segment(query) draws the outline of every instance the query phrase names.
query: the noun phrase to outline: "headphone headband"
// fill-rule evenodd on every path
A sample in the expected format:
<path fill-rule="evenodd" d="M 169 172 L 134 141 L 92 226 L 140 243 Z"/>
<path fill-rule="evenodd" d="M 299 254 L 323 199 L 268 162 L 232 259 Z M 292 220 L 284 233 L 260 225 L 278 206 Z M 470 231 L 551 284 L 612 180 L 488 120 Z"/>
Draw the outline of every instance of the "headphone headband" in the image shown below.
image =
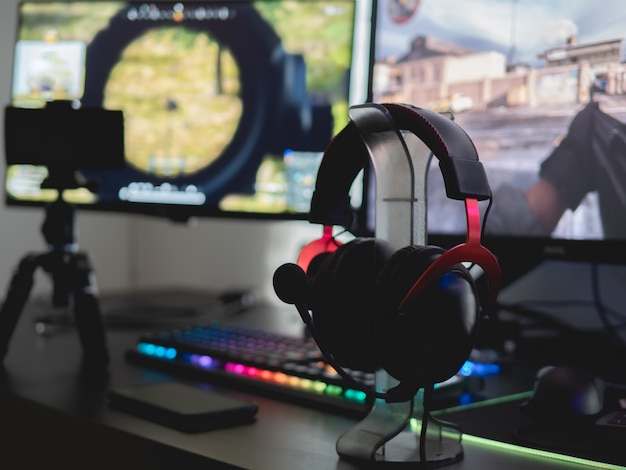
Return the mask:
<path fill-rule="evenodd" d="M 424 109 L 402 104 L 378 104 L 361 105 L 368 108 L 374 106 L 385 110 L 399 131 L 410 131 L 426 144 L 437 159 L 442 172 L 447 196 L 452 199 L 461 200 L 468 198 L 483 200 L 491 198 L 491 193 L 484 168 L 479 160 L 474 144 L 464 130 L 454 122 L 438 113 Z M 316 187 L 312 199 L 309 220 L 313 223 L 350 227 L 352 220 L 352 213 L 350 205 L 349 189 L 357 175 L 367 164 L 369 154 L 354 122 L 350 121 L 346 127 L 333 139 L 327 148 L 318 172 Z"/>

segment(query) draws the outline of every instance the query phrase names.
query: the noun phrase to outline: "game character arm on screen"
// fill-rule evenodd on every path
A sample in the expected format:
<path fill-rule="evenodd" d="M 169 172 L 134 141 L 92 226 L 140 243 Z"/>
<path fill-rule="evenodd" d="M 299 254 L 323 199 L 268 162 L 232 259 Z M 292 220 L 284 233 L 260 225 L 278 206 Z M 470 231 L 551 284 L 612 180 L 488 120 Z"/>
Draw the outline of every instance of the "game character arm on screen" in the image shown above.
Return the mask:
<path fill-rule="evenodd" d="M 511 236 L 523 234 L 527 235 L 546 236 L 550 232 L 546 232 L 539 223 L 538 218 L 527 197 L 523 189 L 515 187 L 505 183 L 494 190 L 493 199 L 493 205 L 488 217 L 486 229 L 486 234 L 512 235 Z"/>
<path fill-rule="evenodd" d="M 490 215 L 487 229 L 489 233 L 507 234 L 540 235 L 546 236 L 553 232 L 564 212 L 568 209 L 575 210 L 588 193 L 597 189 L 600 171 L 599 163 L 593 157 L 594 112 L 598 111 L 598 103 L 590 103 L 575 116 L 564 138 L 541 164 L 538 180 L 525 191 L 506 185 L 499 187 L 494 193 L 494 204 Z"/>
<path fill-rule="evenodd" d="M 590 103 L 575 116 L 569 127 L 567 134 L 559 144 L 541 164 L 538 182 L 527 191 L 527 198 L 541 225 L 547 231 L 552 232 L 566 209 L 575 210 L 587 194 L 598 189 L 599 162 L 594 157 L 593 143 L 594 139 L 594 116 L 598 109 L 598 103 Z"/>

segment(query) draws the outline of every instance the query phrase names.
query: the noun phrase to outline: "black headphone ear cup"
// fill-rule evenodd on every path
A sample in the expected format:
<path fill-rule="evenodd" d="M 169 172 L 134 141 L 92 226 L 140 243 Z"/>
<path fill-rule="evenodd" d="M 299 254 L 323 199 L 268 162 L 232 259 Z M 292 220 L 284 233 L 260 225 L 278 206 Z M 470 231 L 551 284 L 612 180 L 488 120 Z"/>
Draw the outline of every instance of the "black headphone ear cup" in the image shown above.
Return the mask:
<path fill-rule="evenodd" d="M 398 306 L 422 273 L 445 251 L 437 246 L 410 246 L 397 251 L 382 268 L 376 286 L 377 312 L 375 323 L 379 332 L 377 348 L 377 353 L 381 366 L 392 376 L 400 381 L 425 386 L 444 381 L 456 374 L 470 354 L 477 332 L 480 307 L 475 284 L 469 271 L 462 265 L 455 265 L 442 276 L 438 283 L 429 285 L 413 300 L 407 303 L 400 312 Z"/>
<path fill-rule="evenodd" d="M 310 261 L 306 270 L 307 284 L 307 292 L 306 303 L 308 308 L 315 308 L 317 295 L 315 291 L 318 278 L 320 275 L 325 276 L 325 274 L 328 270 L 328 265 L 335 252 L 327 251 L 328 252 L 323 252 L 316 255 Z"/>
<path fill-rule="evenodd" d="M 312 299 L 311 304 L 313 324 L 326 348 L 341 366 L 361 370 L 373 370 L 378 368 L 373 351 L 375 344 L 372 337 L 372 326 L 374 299 L 374 286 L 380 270 L 393 251 L 385 242 L 371 238 L 358 238 L 339 247 L 318 271 L 311 292 Z"/>

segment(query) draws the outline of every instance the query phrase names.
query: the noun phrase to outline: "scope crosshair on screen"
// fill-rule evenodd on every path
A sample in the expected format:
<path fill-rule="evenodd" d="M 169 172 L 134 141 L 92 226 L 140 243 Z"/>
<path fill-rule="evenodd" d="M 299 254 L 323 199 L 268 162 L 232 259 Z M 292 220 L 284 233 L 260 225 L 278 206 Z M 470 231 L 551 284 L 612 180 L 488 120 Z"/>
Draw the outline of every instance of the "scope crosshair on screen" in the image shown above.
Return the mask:
<path fill-rule="evenodd" d="M 286 148 L 322 151 L 332 135 L 332 118 L 329 106 L 322 107 L 313 118 L 306 92 L 306 67 L 302 55 L 285 53 L 279 36 L 252 5 L 236 3 L 202 7 L 203 18 L 192 17 L 177 26 L 169 15 L 157 16 L 134 3 L 123 9 L 93 39 L 86 49 L 84 106 L 102 105 L 110 109 L 125 105 L 129 141 L 136 143 L 137 148 L 128 148 L 130 166 L 126 170 L 131 181 L 156 175 L 155 184 L 164 176 L 176 178 L 182 184 L 202 185 L 201 195 L 215 202 L 228 193 L 251 193 L 257 169 L 265 152 L 281 152 Z M 168 59 L 156 68 L 141 67 L 144 62 L 158 63 L 158 55 Z M 168 47 L 176 47 L 179 53 L 173 62 Z M 172 67 L 180 68 L 177 79 L 172 79 Z M 184 113 L 195 107 L 202 107 L 202 112 Z M 160 12 L 168 9 L 161 3 Z"/>

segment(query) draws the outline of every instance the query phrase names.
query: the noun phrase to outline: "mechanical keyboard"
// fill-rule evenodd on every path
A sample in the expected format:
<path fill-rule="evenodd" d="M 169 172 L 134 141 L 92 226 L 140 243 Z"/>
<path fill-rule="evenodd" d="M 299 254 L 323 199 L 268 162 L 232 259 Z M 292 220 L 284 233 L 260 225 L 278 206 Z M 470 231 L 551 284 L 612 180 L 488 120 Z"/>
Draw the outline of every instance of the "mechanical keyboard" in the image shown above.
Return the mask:
<path fill-rule="evenodd" d="M 292 336 L 213 321 L 206 324 L 188 326 L 184 328 L 140 335 L 134 349 L 127 351 L 126 358 L 129 362 L 191 379 L 225 386 L 234 387 L 307 405 L 322 407 L 333 411 L 353 415 L 364 415 L 371 408 L 373 401 L 362 391 L 356 390 L 327 363 L 313 339 L 305 336 Z M 458 397 L 477 383 L 460 373 L 443 383 L 435 385 L 435 397 L 454 396 Z M 375 388 L 375 373 L 349 370 L 351 375 L 366 386 Z"/>

